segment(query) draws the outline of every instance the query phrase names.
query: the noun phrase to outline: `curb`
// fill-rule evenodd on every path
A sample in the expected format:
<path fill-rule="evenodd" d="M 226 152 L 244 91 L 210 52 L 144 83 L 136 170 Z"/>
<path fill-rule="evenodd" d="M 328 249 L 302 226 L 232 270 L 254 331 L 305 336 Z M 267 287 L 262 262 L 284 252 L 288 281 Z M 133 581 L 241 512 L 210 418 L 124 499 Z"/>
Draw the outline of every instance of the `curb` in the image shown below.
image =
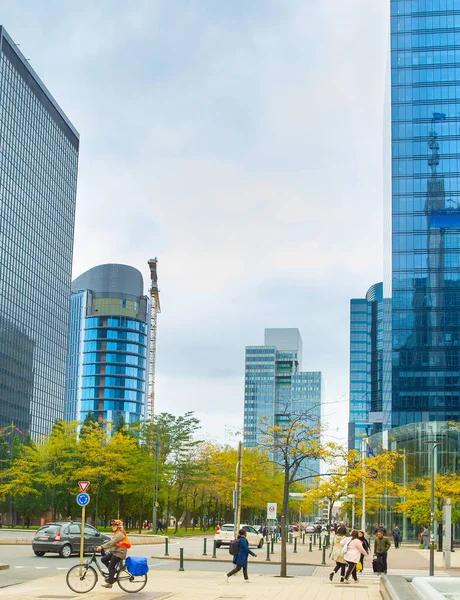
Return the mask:
<path fill-rule="evenodd" d="M 5 570 L 10 569 L 10 565 L 6 564 L 0 564 L 0 570 Z"/>

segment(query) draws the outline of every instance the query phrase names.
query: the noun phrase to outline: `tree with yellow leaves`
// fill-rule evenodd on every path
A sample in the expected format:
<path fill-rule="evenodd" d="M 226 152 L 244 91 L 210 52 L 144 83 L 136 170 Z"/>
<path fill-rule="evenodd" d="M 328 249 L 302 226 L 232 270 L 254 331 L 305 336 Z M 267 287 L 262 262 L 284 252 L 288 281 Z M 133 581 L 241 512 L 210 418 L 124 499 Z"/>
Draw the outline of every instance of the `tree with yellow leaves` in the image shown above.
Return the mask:
<path fill-rule="evenodd" d="M 290 488 L 293 483 L 301 481 L 305 482 L 310 479 L 318 477 L 319 473 L 304 474 L 303 469 L 309 460 L 328 460 L 337 449 L 333 444 L 321 444 L 320 437 L 322 430 L 317 414 L 318 406 L 313 406 L 307 410 L 296 413 L 287 403 L 277 415 L 277 421 L 272 425 L 263 420 L 259 429 L 259 451 L 271 457 L 275 470 L 280 471 L 283 476 L 283 494 L 280 525 L 282 534 L 281 541 L 281 554 L 280 577 L 287 577 L 287 555 L 286 542 L 287 520 Z"/>

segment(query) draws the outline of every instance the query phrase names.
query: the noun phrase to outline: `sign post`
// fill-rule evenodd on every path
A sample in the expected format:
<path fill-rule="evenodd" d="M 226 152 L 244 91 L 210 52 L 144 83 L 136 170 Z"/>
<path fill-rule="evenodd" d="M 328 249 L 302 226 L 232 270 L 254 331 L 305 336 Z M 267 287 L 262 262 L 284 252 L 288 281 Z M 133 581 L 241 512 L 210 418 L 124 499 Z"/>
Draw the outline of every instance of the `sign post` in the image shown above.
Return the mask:
<path fill-rule="evenodd" d="M 267 520 L 275 520 L 277 517 L 277 503 L 272 503 L 268 502 L 267 505 Z"/>
<path fill-rule="evenodd" d="M 82 507 L 81 526 L 80 554 L 80 578 L 82 575 L 82 570 L 84 551 L 84 538 L 85 516 L 85 512 L 86 506 L 90 501 L 90 496 L 86 492 L 86 491 L 90 484 L 87 482 L 79 481 L 78 484 L 80 489 L 80 493 L 76 497 L 77 504 Z"/>

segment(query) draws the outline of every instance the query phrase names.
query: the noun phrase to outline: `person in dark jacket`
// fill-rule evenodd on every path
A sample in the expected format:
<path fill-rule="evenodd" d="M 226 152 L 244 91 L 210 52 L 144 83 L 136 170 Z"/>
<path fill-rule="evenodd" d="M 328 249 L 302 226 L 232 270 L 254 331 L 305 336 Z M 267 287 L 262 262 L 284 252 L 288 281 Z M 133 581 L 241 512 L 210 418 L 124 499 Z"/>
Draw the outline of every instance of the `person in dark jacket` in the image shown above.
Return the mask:
<path fill-rule="evenodd" d="M 244 577 L 245 582 L 249 582 L 247 569 L 248 559 L 248 555 L 250 554 L 255 557 L 258 556 L 250 550 L 248 542 L 246 538 L 246 532 L 244 529 L 240 529 L 238 535 L 239 545 L 238 549 L 238 553 L 233 557 L 233 563 L 237 566 L 228 573 L 223 576 L 228 583 L 230 577 L 242 569 Z"/>
<path fill-rule="evenodd" d="M 401 531 L 397 525 L 396 524 L 392 532 L 394 543 L 395 549 L 399 548 L 399 546 L 401 539 Z"/>
<path fill-rule="evenodd" d="M 383 524 L 384 523 L 380 523 L 378 527 L 375 528 L 374 533 L 375 537 L 377 535 L 379 531 L 381 531 L 385 537 L 387 534 L 387 530 Z"/>
<path fill-rule="evenodd" d="M 358 538 L 359 540 L 362 544 L 365 551 L 369 554 L 370 549 L 370 545 L 368 541 L 365 537 L 365 532 L 359 529 L 358 534 Z M 360 559 L 361 565 L 361 570 L 363 570 L 364 566 L 364 555 L 361 555 Z"/>
<path fill-rule="evenodd" d="M 387 572 L 387 555 L 388 551 L 391 546 L 391 543 L 388 537 L 384 536 L 382 531 L 377 532 L 377 537 L 374 541 L 374 553 L 381 562 L 382 566 L 383 573 L 386 574 Z"/>

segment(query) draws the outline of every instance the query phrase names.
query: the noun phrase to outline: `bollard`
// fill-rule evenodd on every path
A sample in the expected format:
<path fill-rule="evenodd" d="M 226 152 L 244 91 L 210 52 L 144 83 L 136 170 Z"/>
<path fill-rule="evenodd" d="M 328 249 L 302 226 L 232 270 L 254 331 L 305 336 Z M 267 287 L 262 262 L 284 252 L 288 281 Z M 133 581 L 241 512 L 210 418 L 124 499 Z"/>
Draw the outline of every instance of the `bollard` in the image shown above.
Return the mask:
<path fill-rule="evenodd" d="M 290 543 L 291 545 L 293 537 L 291 532 L 290 531 L 288 538 L 288 543 Z"/>
<path fill-rule="evenodd" d="M 216 540 L 214 540 L 213 545 L 213 551 L 212 558 L 217 558 L 216 553 L 216 548 L 217 548 L 216 544 Z"/>
<path fill-rule="evenodd" d="M 312 552 L 312 537 L 310 536 L 309 551 L 310 552 Z"/>
<path fill-rule="evenodd" d="M 320 534 L 319 536 L 319 545 L 318 547 L 320 551 L 322 548 L 322 538 Z"/>
<path fill-rule="evenodd" d="M 313 537 L 313 544 L 316 545 L 316 532 Z"/>
<path fill-rule="evenodd" d="M 302 542 L 304 546 L 305 544 L 305 539 L 306 535 L 307 534 L 303 533 L 303 539 Z"/>
<path fill-rule="evenodd" d="M 326 564 L 325 556 L 326 554 L 326 547 L 327 546 L 323 545 L 323 551 L 322 560 L 321 564 L 324 565 Z"/>
<path fill-rule="evenodd" d="M 272 536 L 271 547 L 271 554 L 274 554 L 274 539 Z"/>
<path fill-rule="evenodd" d="M 297 538 L 298 537 L 294 538 L 294 553 L 297 553 Z"/>
<path fill-rule="evenodd" d="M 326 547 L 329 548 L 330 546 L 330 533 L 328 533 L 326 539 Z"/>
<path fill-rule="evenodd" d="M 168 549 L 169 542 L 169 538 L 167 537 L 165 537 L 165 552 L 164 556 L 169 556 Z"/>
<path fill-rule="evenodd" d="M 203 550 L 203 554 L 201 555 L 206 556 L 207 556 L 207 538 L 204 538 L 203 543 L 204 541 Z"/>
<path fill-rule="evenodd" d="M 267 552 L 266 561 L 270 561 L 271 560 L 270 557 L 270 544 L 268 541 L 266 548 L 267 548 Z"/>
<path fill-rule="evenodd" d="M 183 548 L 180 548 L 180 556 L 179 571 L 184 571 L 184 565 Z"/>

